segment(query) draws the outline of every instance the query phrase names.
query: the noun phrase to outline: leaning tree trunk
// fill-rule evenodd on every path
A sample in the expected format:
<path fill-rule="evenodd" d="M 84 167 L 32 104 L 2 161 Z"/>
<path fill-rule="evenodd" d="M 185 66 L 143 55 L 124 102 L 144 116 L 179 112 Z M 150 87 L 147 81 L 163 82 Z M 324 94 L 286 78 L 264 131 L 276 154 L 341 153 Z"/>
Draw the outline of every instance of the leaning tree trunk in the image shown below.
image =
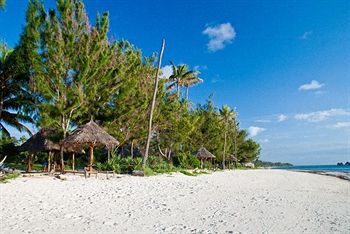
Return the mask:
<path fill-rule="evenodd" d="M 142 163 L 142 168 L 144 169 L 146 165 L 148 157 L 149 149 L 152 133 L 152 123 L 154 107 L 155 107 L 156 97 L 158 89 L 158 83 L 159 79 L 158 79 L 161 66 L 161 62 L 164 50 L 165 44 L 165 39 L 163 39 L 158 61 L 158 65 L 155 80 L 154 85 L 154 89 L 152 101 L 150 110 L 149 115 L 148 134 L 148 135 L 145 152 Z"/>

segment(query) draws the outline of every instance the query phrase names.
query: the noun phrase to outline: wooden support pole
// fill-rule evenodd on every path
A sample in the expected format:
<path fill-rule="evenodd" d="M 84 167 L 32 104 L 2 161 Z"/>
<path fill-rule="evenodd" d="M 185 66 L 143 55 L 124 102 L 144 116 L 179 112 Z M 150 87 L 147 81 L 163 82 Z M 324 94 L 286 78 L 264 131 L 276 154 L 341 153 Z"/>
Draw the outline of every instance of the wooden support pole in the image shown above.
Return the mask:
<path fill-rule="evenodd" d="M 50 174 L 51 168 L 51 156 L 52 152 L 50 151 L 48 152 L 48 156 L 47 169 L 49 174 Z"/>
<path fill-rule="evenodd" d="M 61 173 L 64 173 L 64 149 L 62 144 L 60 147 L 60 159 L 61 169 Z"/>
<path fill-rule="evenodd" d="M 88 164 L 89 172 L 93 171 L 92 170 L 93 160 L 94 157 L 93 152 L 93 146 L 94 148 L 93 144 L 90 144 L 89 149 L 89 166 Z"/>
<path fill-rule="evenodd" d="M 72 169 L 74 172 L 75 168 L 75 154 L 73 151 L 72 156 Z"/>

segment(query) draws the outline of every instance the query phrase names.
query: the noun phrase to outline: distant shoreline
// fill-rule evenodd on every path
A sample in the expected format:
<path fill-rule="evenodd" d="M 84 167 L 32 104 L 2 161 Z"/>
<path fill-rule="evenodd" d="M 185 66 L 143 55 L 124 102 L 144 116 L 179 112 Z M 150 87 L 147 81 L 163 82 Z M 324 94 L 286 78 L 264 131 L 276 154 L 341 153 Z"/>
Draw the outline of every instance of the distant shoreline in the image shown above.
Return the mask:
<path fill-rule="evenodd" d="M 290 171 L 303 172 L 315 174 L 321 175 L 334 177 L 345 180 L 350 181 L 350 172 L 338 172 L 326 171 L 308 170 L 292 170 Z"/>

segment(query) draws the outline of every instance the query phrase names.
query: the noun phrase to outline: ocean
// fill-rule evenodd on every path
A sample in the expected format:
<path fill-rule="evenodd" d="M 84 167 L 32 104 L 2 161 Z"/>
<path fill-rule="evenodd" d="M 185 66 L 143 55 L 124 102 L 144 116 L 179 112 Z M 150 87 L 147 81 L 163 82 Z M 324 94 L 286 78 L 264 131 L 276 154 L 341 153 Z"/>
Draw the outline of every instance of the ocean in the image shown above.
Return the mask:
<path fill-rule="evenodd" d="M 333 165 L 307 165 L 303 166 L 299 166 L 283 167 L 277 167 L 273 169 L 277 169 L 296 170 L 313 171 L 317 171 L 334 172 L 341 172 L 350 173 L 350 166 L 348 165 L 341 166 Z"/>

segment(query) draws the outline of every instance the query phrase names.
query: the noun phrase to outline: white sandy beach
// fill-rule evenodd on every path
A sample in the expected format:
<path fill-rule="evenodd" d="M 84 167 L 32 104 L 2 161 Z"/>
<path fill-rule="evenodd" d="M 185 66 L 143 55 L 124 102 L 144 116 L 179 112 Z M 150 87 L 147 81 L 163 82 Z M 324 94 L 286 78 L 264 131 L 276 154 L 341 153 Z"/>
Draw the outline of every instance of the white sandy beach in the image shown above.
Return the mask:
<path fill-rule="evenodd" d="M 179 174 L 154 176 L 145 178 L 126 176 L 109 180 L 92 178 L 86 179 L 70 176 L 64 181 L 47 177 L 37 178 L 20 178 L 5 184 L 0 184 L 1 196 L 0 208 L 1 233 L 130 233 L 216 233 L 240 233 L 350 233 L 350 182 L 336 178 L 308 173 L 273 170 L 240 170 L 235 171 L 216 172 L 211 174 L 192 177 Z"/>

